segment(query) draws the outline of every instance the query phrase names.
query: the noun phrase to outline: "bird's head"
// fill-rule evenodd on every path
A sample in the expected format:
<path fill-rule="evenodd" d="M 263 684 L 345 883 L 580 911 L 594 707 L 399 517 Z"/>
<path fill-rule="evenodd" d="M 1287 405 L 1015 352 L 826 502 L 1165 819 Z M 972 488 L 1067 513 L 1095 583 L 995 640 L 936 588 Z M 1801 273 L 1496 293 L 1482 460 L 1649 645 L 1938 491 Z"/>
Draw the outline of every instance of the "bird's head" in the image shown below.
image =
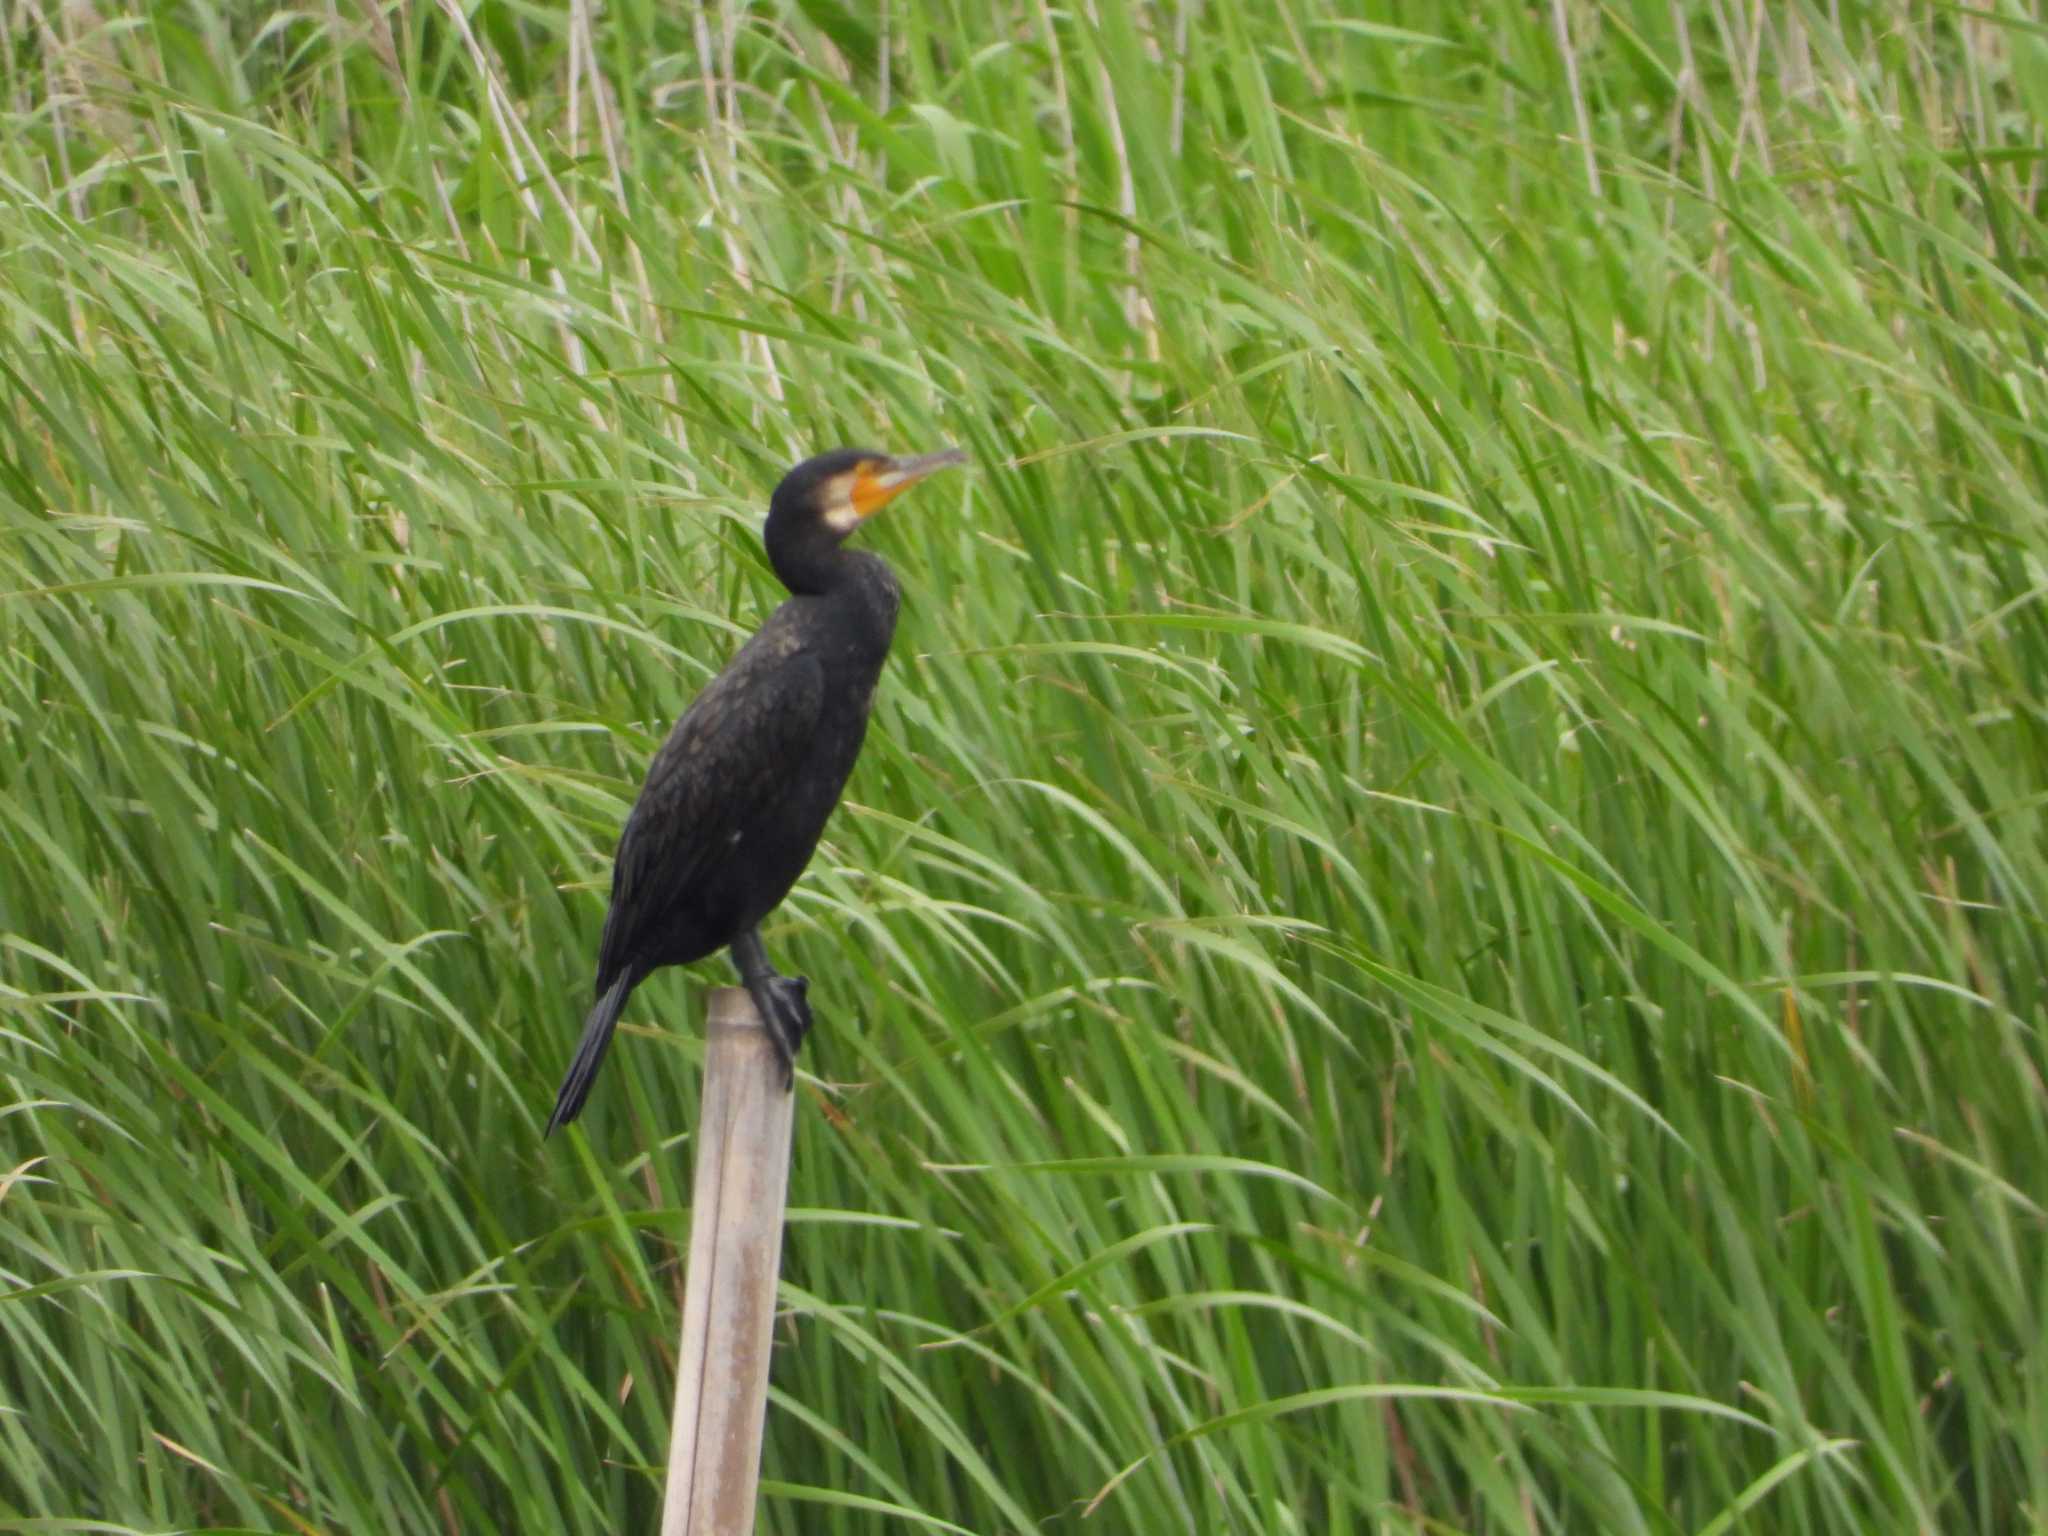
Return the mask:
<path fill-rule="evenodd" d="M 794 467 L 780 482 L 772 495 L 764 537 L 772 565 L 791 591 L 816 590 L 817 572 L 830 563 L 838 545 L 883 506 L 935 471 L 967 462 L 967 455 L 956 447 L 908 457 L 894 457 L 874 450 L 846 448 L 818 455 Z"/>

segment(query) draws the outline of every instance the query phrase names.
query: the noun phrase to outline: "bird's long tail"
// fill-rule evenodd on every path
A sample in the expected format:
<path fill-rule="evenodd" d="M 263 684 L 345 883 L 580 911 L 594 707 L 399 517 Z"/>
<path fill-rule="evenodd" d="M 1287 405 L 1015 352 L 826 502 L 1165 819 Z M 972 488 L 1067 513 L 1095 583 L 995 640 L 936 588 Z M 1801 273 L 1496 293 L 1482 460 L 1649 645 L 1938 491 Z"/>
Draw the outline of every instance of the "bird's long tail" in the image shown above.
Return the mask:
<path fill-rule="evenodd" d="M 622 971 L 591 1009 L 543 1136 L 574 1120 L 581 1111 L 606 1053 L 625 1003 L 641 976 L 637 970 L 630 968 Z"/>

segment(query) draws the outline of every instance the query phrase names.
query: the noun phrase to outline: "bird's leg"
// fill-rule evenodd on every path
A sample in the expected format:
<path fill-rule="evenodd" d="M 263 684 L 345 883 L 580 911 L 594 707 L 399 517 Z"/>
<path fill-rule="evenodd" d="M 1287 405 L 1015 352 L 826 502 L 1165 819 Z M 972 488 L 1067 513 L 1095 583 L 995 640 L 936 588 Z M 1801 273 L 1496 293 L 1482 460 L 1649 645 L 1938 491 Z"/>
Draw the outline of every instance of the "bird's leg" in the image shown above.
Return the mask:
<path fill-rule="evenodd" d="M 783 1086 L 786 1091 L 793 1085 L 793 1059 L 813 1021 L 807 1000 L 808 978 L 783 976 L 771 965 L 756 929 L 749 929 L 732 942 L 730 951 L 744 987 L 748 991 L 773 1043 L 782 1067 Z"/>

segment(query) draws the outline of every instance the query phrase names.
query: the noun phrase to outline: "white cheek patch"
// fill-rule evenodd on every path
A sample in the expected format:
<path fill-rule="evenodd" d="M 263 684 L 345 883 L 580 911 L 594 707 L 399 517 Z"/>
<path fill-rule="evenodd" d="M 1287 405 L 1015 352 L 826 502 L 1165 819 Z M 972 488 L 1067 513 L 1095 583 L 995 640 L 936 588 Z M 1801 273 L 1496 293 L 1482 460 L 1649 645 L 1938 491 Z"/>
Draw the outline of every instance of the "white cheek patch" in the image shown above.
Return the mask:
<path fill-rule="evenodd" d="M 843 535 L 850 533 L 863 520 L 853 501 L 854 477 L 847 475 L 833 480 L 829 485 L 823 519 L 826 526 L 836 533 Z"/>

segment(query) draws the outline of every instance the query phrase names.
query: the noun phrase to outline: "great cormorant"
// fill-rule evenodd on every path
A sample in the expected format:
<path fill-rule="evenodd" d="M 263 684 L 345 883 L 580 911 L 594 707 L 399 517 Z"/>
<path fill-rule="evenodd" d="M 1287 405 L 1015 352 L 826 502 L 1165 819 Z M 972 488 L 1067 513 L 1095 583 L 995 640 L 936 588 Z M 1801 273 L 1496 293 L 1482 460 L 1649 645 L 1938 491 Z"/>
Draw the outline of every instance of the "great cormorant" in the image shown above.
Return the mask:
<path fill-rule="evenodd" d="M 788 473 L 774 491 L 762 536 L 773 572 L 791 594 L 689 706 L 657 753 L 621 834 L 597 963 L 596 998 L 548 1123 L 548 1133 L 579 1115 L 629 995 L 653 969 L 696 961 L 726 946 L 781 1058 L 785 1090 L 792 1081 L 794 1056 L 811 1024 L 806 978 L 779 975 L 765 954 L 757 927 L 787 894 L 809 861 L 861 748 L 874 691 L 894 630 L 901 593 L 880 556 L 843 547 L 848 534 L 894 497 L 935 470 L 967 461 L 956 448 L 904 459 L 861 449 L 842 449 L 807 460 Z"/>

